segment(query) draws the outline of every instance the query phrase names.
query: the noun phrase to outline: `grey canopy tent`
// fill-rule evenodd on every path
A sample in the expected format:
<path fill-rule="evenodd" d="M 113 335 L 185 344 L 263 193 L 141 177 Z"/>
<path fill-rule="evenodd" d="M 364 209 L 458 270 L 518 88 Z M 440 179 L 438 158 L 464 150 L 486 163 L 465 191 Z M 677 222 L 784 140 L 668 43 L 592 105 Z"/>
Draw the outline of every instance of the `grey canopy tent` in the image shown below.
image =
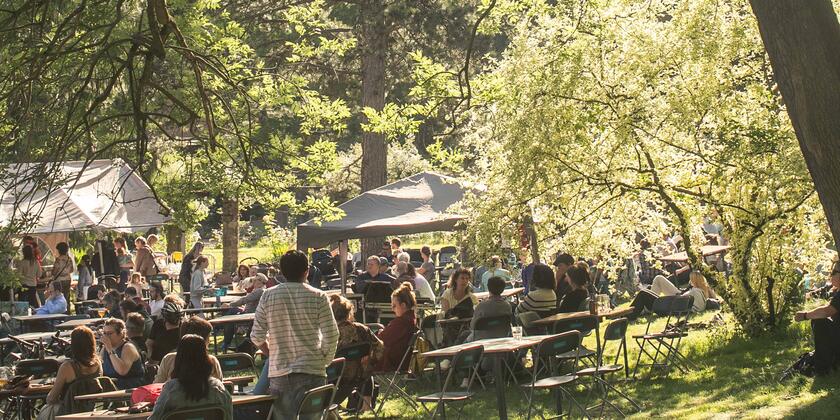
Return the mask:
<path fill-rule="evenodd" d="M 455 204 L 462 200 L 471 187 L 458 179 L 431 172 L 423 172 L 366 192 L 338 206 L 345 214 L 340 220 L 318 223 L 313 219 L 297 226 L 297 248 L 302 249 L 323 247 L 338 241 L 341 254 L 346 253 L 346 239 L 353 239 L 438 231 L 452 231 L 464 217 L 449 209 Z M 344 264 L 341 265 L 343 284 L 345 284 Z M 344 254 L 340 258 L 344 262 Z"/>

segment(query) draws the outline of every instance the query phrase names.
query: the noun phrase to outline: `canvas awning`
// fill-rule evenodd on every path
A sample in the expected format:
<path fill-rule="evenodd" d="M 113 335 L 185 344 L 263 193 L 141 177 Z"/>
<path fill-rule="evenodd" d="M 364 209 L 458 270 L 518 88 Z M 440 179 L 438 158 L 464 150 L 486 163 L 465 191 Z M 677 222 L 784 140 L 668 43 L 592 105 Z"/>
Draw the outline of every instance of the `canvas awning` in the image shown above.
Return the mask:
<path fill-rule="evenodd" d="M 437 231 L 450 231 L 455 229 L 457 223 L 463 220 L 463 216 L 449 210 L 452 205 L 462 200 L 466 192 L 472 188 L 458 179 L 430 172 L 423 172 L 364 193 L 338 206 L 346 215 L 339 220 L 319 224 L 313 219 L 297 226 L 297 243 L 299 249 L 324 247 L 333 242 L 342 240 Z"/>
<path fill-rule="evenodd" d="M 0 225 L 7 225 L 14 217 L 19 218 L 24 214 L 36 218 L 35 224 L 27 233 L 65 232 L 96 229 L 123 231 L 135 231 L 165 224 L 171 219 L 163 214 L 164 210 L 155 198 L 150 188 L 132 168 L 120 159 L 91 161 L 86 168 L 83 161 L 69 161 L 61 163 L 55 177 L 56 182 L 52 188 L 34 190 L 34 184 L 28 182 L 11 188 L 8 180 L 0 180 L 3 191 L 0 197 Z M 23 174 L 32 168 L 32 163 L 9 165 L 7 172 L 13 174 Z"/>

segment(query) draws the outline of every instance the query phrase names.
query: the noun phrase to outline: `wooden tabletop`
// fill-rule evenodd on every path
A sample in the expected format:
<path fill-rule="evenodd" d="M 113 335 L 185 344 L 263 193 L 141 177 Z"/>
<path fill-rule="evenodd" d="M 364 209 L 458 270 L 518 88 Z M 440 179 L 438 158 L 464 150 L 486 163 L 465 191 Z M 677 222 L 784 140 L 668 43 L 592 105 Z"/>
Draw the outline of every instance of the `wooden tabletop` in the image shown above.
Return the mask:
<path fill-rule="evenodd" d="M 524 287 L 515 287 L 517 288 L 504 289 L 501 295 L 503 298 L 507 298 L 513 296 L 521 294 L 525 290 Z M 479 300 L 484 300 L 490 297 L 489 292 L 478 292 L 473 294 Z"/>
<path fill-rule="evenodd" d="M 253 322 L 255 317 L 255 313 L 243 313 L 245 314 L 229 315 L 223 316 L 208 320 L 213 326 L 236 323 L 246 323 Z"/>
<path fill-rule="evenodd" d="M 103 392 L 95 394 L 78 395 L 74 398 L 79 401 L 99 401 L 122 400 L 127 400 L 131 398 L 131 395 L 134 389 L 132 387 L 131 389 L 119 390 L 107 392 Z"/>
<path fill-rule="evenodd" d="M 510 337 L 479 340 L 462 344 L 439 349 L 423 353 L 422 356 L 435 358 L 440 357 L 452 357 L 460 350 L 477 345 L 484 345 L 484 354 L 488 355 L 509 353 L 515 351 L 529 348 L 534 346 L 546 338 L 553 336 L 551 335 L 536 335 L 534 336 L 528 336 L 517 339 Z"/>
<path fill-rule="evenodd" d="M 34 333 L 29 333 L 14 335 L 18 339 L 29 342 L 34 342 L 40 339 L 48 339 L 54 336 L 57 332 L 32 332 Z M 0 339 L 0 344 L 8 344 L 12 342 L 11 338 L 5 337 Z M 58 335 L 63 338 L 71 336 L 69 331 L 64 331 Z"/>
<path fill-rule="evenodd" d="M 209 307 L 205 308 L 190 308 L 182 309 L 180 313 L 188 314 L 192 314 L 202 312 L 208 313 L 212 313 L 225 312 L 232 309 L 228 307 L 224 308 L 218 307 Z"/>
<path fill-rule="evenodd" d="M 118 413 L 108 410 L 98 410 L 96 411 L 65 415 L 56 417 L 57 420 L 78 420 L 82 419 L 91 420 L 127 420 L 148 419 L 152 413 L 148 412 L 132 414 L 126 413 Z M 270 395 L 232 395 L 233 406 L 273 401 L 274 397 Z"/>
<path fill-rule="evenodd" d="M 552 326 L 556 321 L 578 319 L 587 317 L 591 315 L 589 311 L 579 311 L 581 312 L 560 313 L 534 321 L 530 326 L 543 327 Z M 608 312 L 603 312 L 596 315 L 600 320 L 606 318 L 608 319 L 621 317 L 632 313 L 636 309 L 631 306 L 629 307 L 614 309 Z"/>
<path fill-rule="evenodd" d="M 71 330 L 79 326 L 95 326 L 105 322 L 107 318 L 89 318 L 85 319 L 77 319 L 65 321 L 55 326 L 57 330 Z"/>
<path fill-rule="evenodd" d="M 226 296 L 220 296 L 219 299 L 220 303 L 225 304 L 223 303 L 228 303 L 228 304 L 240 299 L 240 297 L 238 296 L 224 295 Z M 217 303 L 215 295 L 214 297 L 206 297 L 202 299 L 202 304 L 205 305 L 215 306 Z"/>
<path fill-rule="evenodd" d="M 11 318 L 21 322 L 48 321 L 59 320 L 65 319 L 70 315 L 64 314 L 47 314 L 43 315 L 24 315 L 14 316 Z"/>
<path fill-rule="evenodd" d="M 457 324 L 467 323 L 471 322 L 473 318 L 472 317 L 468 317 L 466 318 L 453 318 L 443 319 L 437 320 L 437 323 L 442 326 Z"/>

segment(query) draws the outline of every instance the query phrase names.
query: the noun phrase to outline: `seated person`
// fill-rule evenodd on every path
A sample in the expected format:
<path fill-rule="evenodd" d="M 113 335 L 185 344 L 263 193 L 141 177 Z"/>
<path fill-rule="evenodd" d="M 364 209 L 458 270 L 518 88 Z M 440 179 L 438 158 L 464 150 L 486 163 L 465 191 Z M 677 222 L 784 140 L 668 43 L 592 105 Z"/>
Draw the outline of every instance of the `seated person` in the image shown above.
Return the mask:
<path fill-rule="evenodd" d="M 381 281 L 393 283 L 394 278 L 386 273 L 387 269 L 383 269 L 380 259 L 376 256 L 372 256 L 367 259 L 366 268 L 368 270 L 357 277 L 352 290 L 356 293 L 364 293 L 368 281 Z"/>
<path fill-rule="evenodd" d="M 427 279 L 423 275 L 418 274 L 414 266 L 409 262 L 400 261 L 396 266 L 399 276 L 394 285 L 395 288 L 407 280 L 414 287 L 417 292 L 417 299 L 425 299 L 434 302 L 435 298 L 435 295 Z"/>
<path fill-rule="evenodd" d="M 389 372 L 406 369 L 410 358 L 403 359 L 413 334 L 418 330 L 414 310 L 416 299 L 410 284 L 404 283 L 392 293 L 391 306 L 396 316 L 378 335 L 384 346 L 382 358 L 377 363 L 375 370 Z M 405 361 L 403 365 L 399 365 L 401 361 Z"/>
<path fill-rule="evenodd" d="M 140 353 L 143 360 L 147 360 L 146 335 L 145 337 L 146 325 L 146 319 L 142 314 L 135 312 L 129 312 L 125 318 L 126 330 L 128 341 L 135 345 Z"/>
<path fill-rule="evenodd" d="M 102 363 L 103 375 L 113 378 L 117 389 L 129 389 L 144 385 L 144 376 L 145 372 L 141 356 L 137 348 L 127 340 L 125 324 L 121 319 L 110 318 L 104 322 L 102 333 L 102 350 L 100 356 Z"/>
<path fill-rule="evenodd" d="M 111 290 L 106 293 L 102 300 L 103 305 L 107 311 L 106 316 L 108 317 L 121 319 L 122 314 L 119 306 L 123 299 L 123 295 L 119 292 L 115 290 Z"/>
<path fill-rule="evenodd" d="M 811 320 L 811 325 L 814 341 L 814 372 L 818 375 L 827 375 L 834 369 L 840 367 L 840 263 L 836 263 L 830 275 L 830 281 L 835 291 L 828 304 L 809 311 L 796 312 L 795 321 Z"/>
<path fill-rule="evenodd" d="M 181 335 L 180 328 L 182 317 L 181 308 L 175 301 L 165 303 L 164 307 L 161 312 L 161 317 L 154 321 L 148 338 L 146 342 L 146 346 L 148 353 L 149 361 L 156 363 L 160 362 L 165 355 L 175 350 Z"/>
<path fill-rule="evenodd" d="M 487 282 L 489 297 L 477 305 L 470 324 L 470 328 L 471 332 L 466 341 L 470 341 L 479 340 L 487 338 L 499 338 L 497 337 L 492 337 L 490 333 L 485 331 L 476 331 L 475 328 L 480 319 L 502 316 L 511 316 L 512 310 L 510 303 L 505 300 L 501 295 L 505 288 L 507 283 L 502 277 L 491 277 Z M 552 282 L 550 291 L 553 293 L 553 275 L 550 268 L 543 265 L 551 276 Z"/>
<path fill-rule="evenodd" d="M 207 345 L 209 345 L 209 338 L 212 332 L 212 326 L 208 321 L 196 316 L 194 316 L 181 323 L 180 330 L 181 336 L 191 334 L 203 337 Z M 153 382 L 156 383 L 163 383 L 170 379 L 173 370 L 176 357 L 176 352 L 170 352 L 164 356 L 160 362 L 158 370 Z M 213 355 L 209 355 L 212 366 L 212 376 L 222 380 L 223 376 L 221 366 L 217 358 Z"/>
<path fill-rule="evenodd" d="M 43 306 L 35 310 L 35 315 L 60 314 L 65 314 L 67 311 L 67 302 L 63 294 L 62 289 L 61 281 L 52 281 L 44 291 L 46 300 Z"/>
<path fill-rule="evenodd" d="M 150 285 L 150 299 L 148 305 L 149 315 L 154 318 L 159 317 L 162 309 L 165 303 L 164 299 L 165 295 L 163 287 L 160 282 L 152 282 Z"/>
<path fill-rule="evenodd" d="M 569 290 L 559 303 L 558 308 L 558 312 L 562 313 L 575 312 L 586 310 L 586 306 L 589 296 L 588 286 L 590 281 L 589 268 L 585 262 L 577 262 L 567 270 L 565 278 L 569 285 Z"/>
<path fill-rule="evenodd" d="M 124 300 L 130 300 L 142 307 L 144 312 L 148 315 L 150 313 L 150 309 L 148 305 L 144 299 L 139 295 L 140 292 L 134 287 L 127 287 L 124 296 Z"/>
<path fill-rule="evenodd" d="M 482 291 L 486 291 L 489 278 L 496 276 L 500 277 L 508 283 L 512 278 L 510 272 L 502 267 L 503 267 L 502 259 L 498 256 L 492 256 L 490 259 L 490 263 L 488 269 L 482 274 L 480 279 L 481 283 Z"/>
<path fill-rule="evenodd" d="M 228 304 L 223 304 L 222 306 L 231 308 L 225 315 L 232 315 L 244 313 L 254 313 L 264 291 L 268 279 L 264 274 L 258 273 L 252 280 L 252 291 L 246 295 Z M 236 325 L 230 323 L 225 325 L 224 330 L 224 340 L 222 346 L 222 353 L 226 351 L 233 339 L 236 329 Z"/>
<path fill-rule="evenodd" d="M 557 301 L 555 291 L 555 282 L 553 270 L 548 266 L 544 264 L 536 264 L 533 269 L 531 284 L 531 290 L 516 308 L 516 313 L 531 312 L 536 312 L 542 317 L 549 315 L 557 309 Z"/>
<path fill-rule="evenodd" d="M 472 307 L 478 304 L 478 298 L 472 292 L 472 285 L 471 287 L 472 277 L 470 271 L 464 267 L 453 271 L 447 284 L 446 289 L 442 295 L 440 301 L 442 310 L 447 318 L 452 316 L 463 317 L 468 317 L 472 316 L 472 309 L 466 316 L 462 316 L 452 313 L 452 310 L 462 304 L 465 300 L 469 300 Z"/>
<path fill-rule="evenodd" d="M 70 414 L 82 411 L 81 406 L 77 410 L 78 405 L 75 400 L 75 395 L 67 395 L 68 391 L 73 384 L 83 381 L 92 381 L 90 390 L 98 386 L 97 378 L 102 375 L 102 365 L 96 354 L 96 344 L 93 332 L 85 326 L 79 326 L 74 329 L 70 337 L 70 358 L 61 365 L 57 373 L 55 381 L 46 399 L 47 404 L 63 404 L 60 410 L 60 414 Z"/>
<path fill-rule="evenodd" d="M 130 277 L 126 289 L 131 288 L 135 289 L 136 294 L 135 292 L 134 296 L 142 296 L 142 291 L 149 288 L 147 281 L 139 272 L 133 272 Z"/>
<path fill-rule="evenodd" d="M 666 296 L 674 296 L 687 294 L 693 297 L 693 301 L 692 312 L 703 312 L 706 308 L 707 299 L 717 298 L 717 296 L 707 283 L 704 276 L 698 271 L 692 271 L 689 276 L 690 289 L 683 291 L 678 288 L 669 280 L 661 275 L 654 277 L 650 289 L 641 291 L 633 301 L 631 305 L 637 308 L 637 312 L 640 312 L 642 308 L 650 310 L 652 308 L 653 300 L 661 295 Z M 645 292 L 655 297 L 653 299 L 647 298 L 643 298 Z"/>
<path fill-rule="evenodd" d="M 339 333 L 338 349 L 362 343 L 370 343 L 370 354 L 360 360 L 348 361 L 345 365 L 338 391 L 333 402 L 340 405 L 356 388 L 362 396 L 363 402 L 361 411 L 369 411 L 372 406 L 373 383 L 370 368 L 370 360 L 378 360 L 383 348 L 383 343 L 363 324 L 354 322 L 354 309 L 352 303 L 341 295 L 331 295 L 330 299 L 332 311 L 338 327 Z"/>
<path fill-rule="evenodd" d="M 233 420 L 233 403 L 231 397 L 220 380 L 212 375 L 213 365 L 207 351 L 206 341 L 200 336 L 189 334 L 181 338 L 178 344 L 171 377 L 162 388 L 161 393 L 155 404 L 150 420 L 161 420 L 169 413 L 181 409 L 204 407 L 221 407 L 224 411 L 224 420 Z"/>

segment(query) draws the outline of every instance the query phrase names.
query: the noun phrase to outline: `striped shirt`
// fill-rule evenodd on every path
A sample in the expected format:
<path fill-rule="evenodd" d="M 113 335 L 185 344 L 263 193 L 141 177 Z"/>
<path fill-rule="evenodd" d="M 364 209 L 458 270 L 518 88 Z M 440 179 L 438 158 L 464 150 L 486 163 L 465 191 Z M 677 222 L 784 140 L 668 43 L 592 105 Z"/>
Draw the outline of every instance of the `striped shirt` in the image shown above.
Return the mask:
<path fill-rule="evenodd" d="M 523 301 L 518 306 L 515 313 L 520 313 L 532 311 L 539 312 L 550 311 L 556 309 L 556 296 L 554 290 L 550 289 L 535 289 L 530 291 Z"/>
<path fill-rule="evenodd" d="M 258 347 L 267 342 L 269 349 L 269 377 L 281 377 L 293 373 L 302 373 L 321 376 L 326 376 L 325 368 L 333 360 L 339 337 L 339 332 L 330 307 L 327 296 L 324 292 L 304 283 L 287 282 L 279 284 L 266 290 L 263 294 L 257 307 L 251 335 L 252 342 Z"/>

